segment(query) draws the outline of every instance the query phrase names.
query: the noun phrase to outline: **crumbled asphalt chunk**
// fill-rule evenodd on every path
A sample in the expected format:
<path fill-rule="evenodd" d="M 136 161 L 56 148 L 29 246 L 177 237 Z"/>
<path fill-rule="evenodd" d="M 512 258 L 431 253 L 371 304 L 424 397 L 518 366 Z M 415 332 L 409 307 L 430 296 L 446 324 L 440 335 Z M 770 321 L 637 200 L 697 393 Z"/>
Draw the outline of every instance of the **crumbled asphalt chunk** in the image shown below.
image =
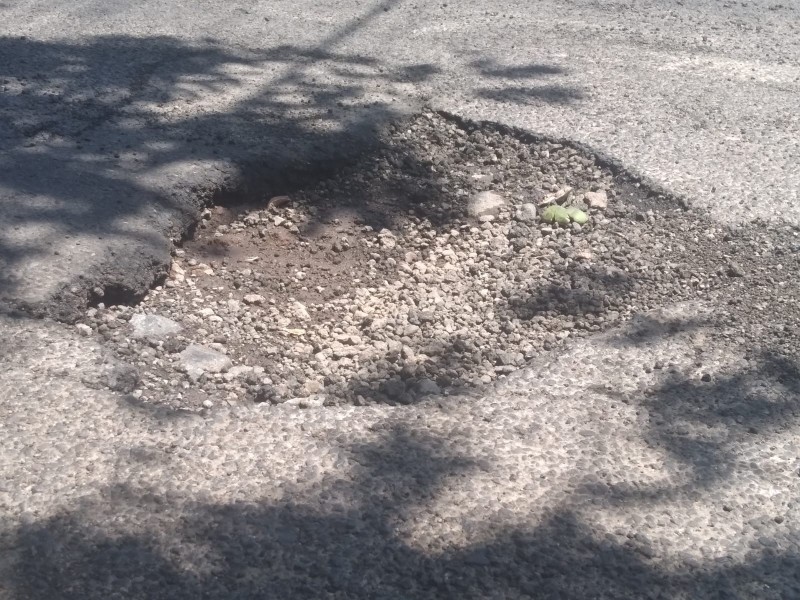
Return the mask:
<path fill-rule="evenodd" d="M 129 393 L 135 390 L 140 382 L 140 378 L 138 370 L 134 366 L 123 364 L 115 366 L 107 372 L 105 382 L 109 389 L 122 393 Z"/>
<path fill-rule="evenodd" d="M 102 332 L 113 348 L 141 370 L 143 400 L 159 398 L 182 408 L 195 408 L 184 391 L 199 388 L 210 397 L 239 402 L 293 402 L 299 406 L 374 403 L 406 404 L 434 394 L 447 394 L 496 382 L 541 353 L 558 348 L 564 341 L 602 331 L 647 310 L 686 300 L 720 297 L 730 310 L 718 318 L 729 329 L 758 307 L 742 298 L 780 290 L 768 300 L 791 304 L 795 288 L 797 230 L 753 226 L 732 231 L 670 200 L 655 198 L 643 187 L 566 144 L 525 140 L 485 127 L 458 124 L 432 112 L 393 126 L 384 135 L 383 149 L 328 178 L 275 200 L 260 199 L 261 207 L 238 213 L 221 207 L 213 210 L 174 259 L 169 279 L 134 308 L 112 307 L 88 312 L 85 326 Z M 132 339 L 117 323 L 147 313 L 178 322 L 184 330 L 164 341 Z M 587 212 L 588 222 L 559 226 L 536 219 L 536 204 L 559 203 Z M 190 343 L 224 351 L 225 369 L 189 369 L 181 363 Z M 260 369 L 246 377 L 223 372 L 232 364 Z M 476 208 L 476 198 L 491 198 L 491 207 Z"/>

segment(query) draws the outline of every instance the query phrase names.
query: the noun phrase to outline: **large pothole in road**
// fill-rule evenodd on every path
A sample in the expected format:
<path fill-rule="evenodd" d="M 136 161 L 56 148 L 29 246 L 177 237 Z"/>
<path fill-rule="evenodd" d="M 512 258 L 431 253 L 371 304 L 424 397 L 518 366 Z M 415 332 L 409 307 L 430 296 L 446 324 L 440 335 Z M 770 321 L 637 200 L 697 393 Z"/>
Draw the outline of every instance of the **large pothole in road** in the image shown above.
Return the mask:
<path fill-rule="evenodd" d="M 335 176 L 280 197 L 251 198 L 251 211 L 211 206 L 193 239 L 176 252 L 170 278 L 134 308 L 112 307 L 89 310 L 87 324 L 103 333 L 120 357 L 137 368 L 141 383 L 122 377 L 121 385 L 142 401 L 194 408 L 221 402 L 258 402 L 315 405 L 413 402 L 431 394 L 447 394 L 492 383 L 568 339 L 593 334 L 643 310 L 704 295 L 724 286 L 741 286 L 742 266 L 736 263 L 750 244 L 677 204 L 652 195 L 627 176 L 613 172 L 595 158 L 567 145 L 530 139 L 494 127 L 462 123 L 435 113 L 425 113 L 387 129 L 380 151 L 338 172 Z M 581 210 L 568 218 L 548 204 Z"/>

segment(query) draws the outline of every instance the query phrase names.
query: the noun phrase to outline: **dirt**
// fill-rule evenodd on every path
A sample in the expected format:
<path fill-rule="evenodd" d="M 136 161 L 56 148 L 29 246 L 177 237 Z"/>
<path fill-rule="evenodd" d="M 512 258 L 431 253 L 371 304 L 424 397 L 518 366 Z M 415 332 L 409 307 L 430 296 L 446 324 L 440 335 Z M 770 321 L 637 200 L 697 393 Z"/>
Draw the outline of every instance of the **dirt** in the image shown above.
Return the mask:
<path fill-rule="evenodd" d="M 166 398 L 177 407 L 195 409 L 218 402 L 294 402 L 300 405 L 417 401 L 431 394 L 454 393 L 491 384 L 544 352 L 555 351 L 571 338 L 589 336 L 650 309 L 690 299 L 712 300 L 720 307 L 719 328 L 730 336 L 753 336 L 753 313 L 747 294 L 777 323 L 790 341 L 796 338 L 797 317 L 791 303 L 797 298 L 798 234 L 796 228 L 754 225 L 732 231 L 708 218 L 685 202 L 648 189 L 633 177 L 578 148 L 484 125 L 471 124 L 428 112 L 387 129 L 381 151 L 287 194 L 249 198 L 246 206 L 210 206 L 192 239 L 176 250 L 171 278 L 133 310 L 165 315 L 184 325 L 183 333 L 172 340 L 131 341 L 123 324 L 132 311 L 118 307 L 103 308 L 86 321 L 107 337 L 122 359 L 142 370 L 143 386 L 134 392 L 138 402 Z M 565 203 L 585 210 L 590 220 L 584 225 L 555 226 L 541 221 L 522 221 L 517 212 L 524 203 L 537 204 L 569 187 L 573 192 Z M 200 343 L 231 356 L 238 375 L 209 374 L 196 381 L 183 374 L 178 352 L 189 343 Z M 497 214 L 479 220 L 466 214 L 469 200 L 482 190 L 498 193 L 507 203 Z M 607 194 L 608 207 L 589 208 L 585 194 L 597 191 Z"/>

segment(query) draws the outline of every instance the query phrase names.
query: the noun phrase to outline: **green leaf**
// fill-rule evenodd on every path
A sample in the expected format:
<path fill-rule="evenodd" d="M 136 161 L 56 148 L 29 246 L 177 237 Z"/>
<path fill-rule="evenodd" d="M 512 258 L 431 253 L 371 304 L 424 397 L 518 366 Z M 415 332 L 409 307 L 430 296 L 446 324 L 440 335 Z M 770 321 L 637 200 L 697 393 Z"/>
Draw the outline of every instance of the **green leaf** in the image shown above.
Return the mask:
<path fill-rule="evenodd" d="M 573 221 L 579 224 L 583 224 L 587 222 L 589 218 L 587 214 L 583 211 L 576 207 L 572 206 L 566 209 L 569 217 Z"/>
<path fill-rule="evenodd" d="M 542 216 L 543 221 L 550 223 L 554 223 L 564 225 L 568 224 L 570 221 L 570 217 L 567 211 L 564 207 L 557 205 L 550 205 L 543 211 Z"/>

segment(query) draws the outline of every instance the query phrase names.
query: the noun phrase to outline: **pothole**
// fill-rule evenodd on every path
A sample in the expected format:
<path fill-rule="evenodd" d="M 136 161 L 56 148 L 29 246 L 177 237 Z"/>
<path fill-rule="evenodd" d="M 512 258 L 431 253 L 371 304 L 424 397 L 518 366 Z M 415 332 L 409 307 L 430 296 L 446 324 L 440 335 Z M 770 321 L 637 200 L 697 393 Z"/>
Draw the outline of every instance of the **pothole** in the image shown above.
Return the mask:
<path fill-rule="evenodd" d="M 140 380 L 128 378 L 125 385 L 138 400 L 188 408 L 209 407 L 219 402 L 322 405 L 414 402 L 431 395 L 458 393 L 490 384 L 571 338 L 591 335 L 645 310 L 706 295 L 723 286 L 739 285 L 743 270 L 731 241 L 736 235 L 673 202 L 654 196 L 625 174 L 616 174 L 596 158 L 568 145 L 526 137 L 491 126 L 465 123 L 428 111 L 385 130 L 381 149 L 324 180 L 281 196 L 250 199 L 255 209 L 242 212 L 221 206 L 208 208 L 192 240 L 176 251 L 169 279 L 134 308 L 100 306 L 87 312 L 87 324 L 104 335 L 122 360 L 135 366 Z M 546 202 L 583 211 L 584 215 L 554 223 L 544 221 Z"/>

